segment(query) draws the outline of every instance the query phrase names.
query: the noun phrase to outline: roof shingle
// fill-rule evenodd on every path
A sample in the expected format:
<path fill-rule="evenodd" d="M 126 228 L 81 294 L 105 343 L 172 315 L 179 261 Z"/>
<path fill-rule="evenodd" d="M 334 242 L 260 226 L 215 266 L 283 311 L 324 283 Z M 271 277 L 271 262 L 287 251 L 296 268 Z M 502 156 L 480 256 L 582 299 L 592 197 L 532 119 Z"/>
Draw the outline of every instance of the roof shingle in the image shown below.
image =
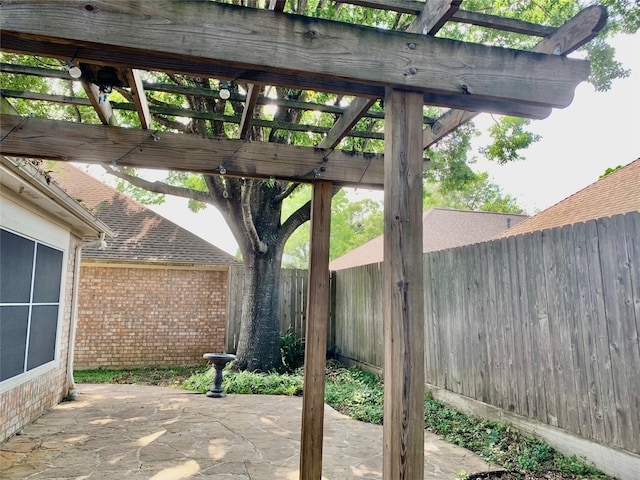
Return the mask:
<path fill-rule="evenodd" d="M 524 215 L 456 210 L 439 208 L 433 208 L 423 213 L 423 253 L 440 250 L 487 241 L 499 233 L 524 221 L 528 217 Z M 330 262 L 330 270 L 340 270 L 383 261 L 383 236 L 381 235 L 340 257 Z"/>
<path fill-rule="evenodd" d="M 66 162 L 59 162 L 50 174 L 53 180 L 70 195 L 90 210 L 116 233 L 116 237 L 108 241 L 108 249 L 86 248 L 83 252 L 83 257 L 93 260 L 156 263 L 167 264 L 229 265 L 239 263 L 238 259 L 149 209 L 113 188 Z"/>
<path fill-rule="evenodd" d="M 583 222 L 599 218 L 636 211 L 640 211 L 640 158 L 613 172 L 558 203 L 535 215 L 511 229 L 500 234 L 496 238 L 500 238 Z"/>

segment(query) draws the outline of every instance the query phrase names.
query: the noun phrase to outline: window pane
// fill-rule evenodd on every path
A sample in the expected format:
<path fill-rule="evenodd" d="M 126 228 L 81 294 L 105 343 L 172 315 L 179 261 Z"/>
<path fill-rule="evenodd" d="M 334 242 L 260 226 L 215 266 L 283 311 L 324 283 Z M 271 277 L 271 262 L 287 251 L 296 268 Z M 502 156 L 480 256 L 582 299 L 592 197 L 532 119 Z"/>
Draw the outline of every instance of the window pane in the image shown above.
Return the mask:
<path fill-rule="evenodd" d="M 4 306 L 0 308 L 0 382 L 24 372 L 24 363 L 29 310 L 29 306 Z"/>
<path fill-rule="evenodd" d="M 60 251 L 41 244 L 38 244 L 37 248 L 33 303 L 55 303 L 59 302 L 63 253 Z"/>
<path fill-rule="evenodd" d="M 0 303 L 28 303 L 30 300 L 31 280 L 33 261 L 33 251 L 35 242 L 2 229 L 0 232 Z"/>
<path fill-rule="evenodd" d="M 33 306 L 32 311 L 27 368 L 29 370 L 55 359 L 55 355 L 56 336 L 57 328 L 58 306 Z"/>

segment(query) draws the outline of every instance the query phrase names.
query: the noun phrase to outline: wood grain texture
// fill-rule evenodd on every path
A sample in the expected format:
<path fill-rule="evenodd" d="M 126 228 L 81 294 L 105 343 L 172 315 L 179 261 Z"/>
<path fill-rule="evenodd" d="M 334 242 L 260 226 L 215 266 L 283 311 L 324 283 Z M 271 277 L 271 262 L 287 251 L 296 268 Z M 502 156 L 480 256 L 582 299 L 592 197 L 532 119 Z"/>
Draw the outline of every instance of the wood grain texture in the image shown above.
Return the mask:
<path fill-rule="evenodd" d="M 305 345 L 304 386 L 303 396 L 300 465 L 300 480 L 322 480 L 322 457 L 326 354 L 326 342 L 329 319 L 329 256 L 331 209 L 331 201 L 333 194 L 332 182 L 323 181 L 314 183 L 312 194 L 309 275 L 309 288 Z"/>
<path fill-rule="evenodd" d="M 384 180 L 382 156 L 355 154 L 338 151 L 328 152 L 322 149 L 228 139 L 208 139 L 193 135 L 159 132 L 154 139 L 155 132 L 114 127 L 106 128 L 94 125 L 29 118 L 21 118 L 2 114 L 0 118 L 1 148 L 4 154 L 18 156 L 90 163 L 110 163 L 116 161 L 117 165 L 157 169 L 169 169 L 214 174 L 218 174 L 220 165 L 224 165 L 227 175 L 254 178 L 268 178 L 272 177 L 307 182 L 315 182 L 314 168 L 318 171 L 319 179 L 331 181 L 343 185 L 368 185 L 374 188 L 380 188 Z"/>
<path fill-rule="evenodd" d="M 544 106 L 564 107 L 571 102 L 575 86 L 588 77 L 589 69 L 586 61 L 480 45 L 393 31 L 385 31 L 318 19 L 286 15 L 272 11 L 244 8 L 213 2 L 178 3 L 165 0 L 152 3 L 113 3 L 100 0 L 93 2 L 90 9 L 85 8 L 85 1 L 22 1 L 18 2 L 3 2 L 0 9 L 3 20 L 2 43 L 10 51 L 19 48 L 20 40 L 29 43 L 32 54 L 62 54 L 56 47 L 73 45 L 77 59 L 91 63 L 109 63 L 117 66 L 189 73 L 195 73 L 196 64 L 222 65 L 254 72 L 278 72 L 306 79 L 323 78 L 428 92 L 444 102 L 446 97 L 473 102 L 503 101 Z M 50 46 L 47 52 L 33 50 Z"/>
<path fill-rule="evenodd" d="M 338 119 L 334 124 L 331 129 L 323 139 L 319 145 L 320 148 L 334 149 L 349 132 L 358 121 L 376 101 L 376 98 L 356 97 L 352 102 L 349 107 Z"/>
<path fill-rule="evenodd" d="M 598 235 L 602 270 L 604 278 L 612 278 L 611 282 L 603 282 L 603 293 L 605 304 L 605 311 L 608 318 L 608 332 L 616 416 L 618 420 L 618 436 L 619 445 L 626 445 L 637 441 L 640 436 L 637 413 L 631 408 L 639 404 L 638 371 L 632 371 L 629 366 L 640 363 L 638 348 L 638 336 L 635 318 L 635 310 L 631 300 L 634 296 L 630 273 L 630 264 L 626 241 L 626 230 L 623 216 L 618 215 L 613 217 L 600 219 L 598 223 Z M 614 231 L 620 237 L 620 241 L 614 241 Z M 638 242 L 638 237 L 633 241 Z"/>
<path fill-rule="evenodd" d="M 434 35 L 451 17 L 458 9 L 463 0 L 429 0 L 424 6 L 422 10 L 419 14 L 409 26 L 406 31 L 413 33 L 419 33 L 425 35 Z"/>
<path fill-rule="evenodd" d="M 509 18 L 469 11 L 459 10 L 451 15 L 450 20 L 455 22 L 475 25 L 498 30 L 534 36 L 546 37 L 552 34 L 557 28 L 532 23 L 512 18 Z"/>
<path fill-rule="evenodd" d="M 240 132 L 239 139 L 246 139 L 250 128 L 258 98 L 260 87 L 254 84 L 249 84 L 240 124 Z"/>
<path fill-rule="evenodd" d="M 607 15 L 606 9 L 601 6 L 592 6 L 583 10 L 536 45 L 532 50 L 534 52 L 563 55 L 567 55 L 586 43 L 600 32 L 606 23 Z M 426 127 L 423 133 L 423 148 L 428 148 L 460 126 L 474 118 L 479 113 L 454 109 L 447 112 L 430 127 Z M 542 111 L 537 113 L 544 118 L 550 114 L 550 109 L 546 114 Z M 535 118 L 532 113 L 531 118 Z"/>
<path fill-rule="evenodd" d="M 384 217 L 385 221 L 384 244 L 384 367 L 385 371 L 383 446 L 383 478 L 390 480 L 410 480 L 424 478 L 424 322 L 422 256 L 422 149 L 421 141 L 422 105 L 420 94 L 388 89 L 385 99 L 387 114 L 385 125 L 385 176 Z"/>
<path fill-rule="evenodd" d="M 142 129 L 151 129 L 151 116 L 140 73 L 140 71 L 135 69 L 123 69 L 122 74 L 126 78 L 131 91 L 140 123 Z"/>
<path fill-rule="evenodd" d="M 117 119 L 114 115 L 112 107 L 108 99 L 108 95 L 100 90 L 99 86 L 92 83 L 85 82 L 81 82 L 84 89 L 91 104 L 95 110 L 101 122 L 105 125 L 117 125 L 118 123 Z"/>

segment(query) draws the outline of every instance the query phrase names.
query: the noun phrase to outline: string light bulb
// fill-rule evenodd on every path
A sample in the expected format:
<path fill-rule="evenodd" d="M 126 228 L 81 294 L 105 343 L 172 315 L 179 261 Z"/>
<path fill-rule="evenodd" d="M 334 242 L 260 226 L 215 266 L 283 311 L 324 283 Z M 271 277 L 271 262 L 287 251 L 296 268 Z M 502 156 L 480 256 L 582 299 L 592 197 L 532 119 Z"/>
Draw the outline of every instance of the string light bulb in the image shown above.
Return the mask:
<path fill-rule="evenodd" d="M 227 82 L 223 82 L 221 85 L 221 88 L 219 92 L 219 95 L 221 99 L 226 100 L 230 98 L 231 94 L 229 87 Z"/>
<path fill-rule="evenodd" d="M 225 175 L 227 172 L 226 167 L 225 169 L 224 165 L 220 165 L 219 168 L 219 172 L 221 175 Z"/>
<path fill-rule="evenodd" d="M 80 68 L 72 63 L 70 60 L 67 64 L 69 75 L 74 79 L 78 79 L 82 76 L 82 72 Z"/>

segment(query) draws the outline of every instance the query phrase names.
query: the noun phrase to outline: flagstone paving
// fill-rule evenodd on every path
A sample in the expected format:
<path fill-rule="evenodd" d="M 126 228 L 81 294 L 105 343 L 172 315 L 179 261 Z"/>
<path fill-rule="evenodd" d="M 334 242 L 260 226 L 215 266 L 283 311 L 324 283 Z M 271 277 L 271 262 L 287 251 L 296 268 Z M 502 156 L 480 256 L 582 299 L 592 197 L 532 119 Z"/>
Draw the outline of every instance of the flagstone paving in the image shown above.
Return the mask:
<path fill-rule="evenodd" d="M 175 389 L 149 386 L 99 384 L 79 386 L 78 400 L 61 404 L 0 446 L 0 477 L 4 479 L 96 479 L 113 480 L 132 477 L 159 480 L 195 479 L 244 480 L 298 479 L 302 398 L 298 397 L 243 395 L 231 395 L 218 399 Z M 323 453 L 323 479 L 382 479 L 382 427 L 353 420 L 326 406 Z M 473 453 L 440 440 L 437 436 L 425 432 L 425 479 L 453 479 L 463 475 L 494 469 Z"/>

